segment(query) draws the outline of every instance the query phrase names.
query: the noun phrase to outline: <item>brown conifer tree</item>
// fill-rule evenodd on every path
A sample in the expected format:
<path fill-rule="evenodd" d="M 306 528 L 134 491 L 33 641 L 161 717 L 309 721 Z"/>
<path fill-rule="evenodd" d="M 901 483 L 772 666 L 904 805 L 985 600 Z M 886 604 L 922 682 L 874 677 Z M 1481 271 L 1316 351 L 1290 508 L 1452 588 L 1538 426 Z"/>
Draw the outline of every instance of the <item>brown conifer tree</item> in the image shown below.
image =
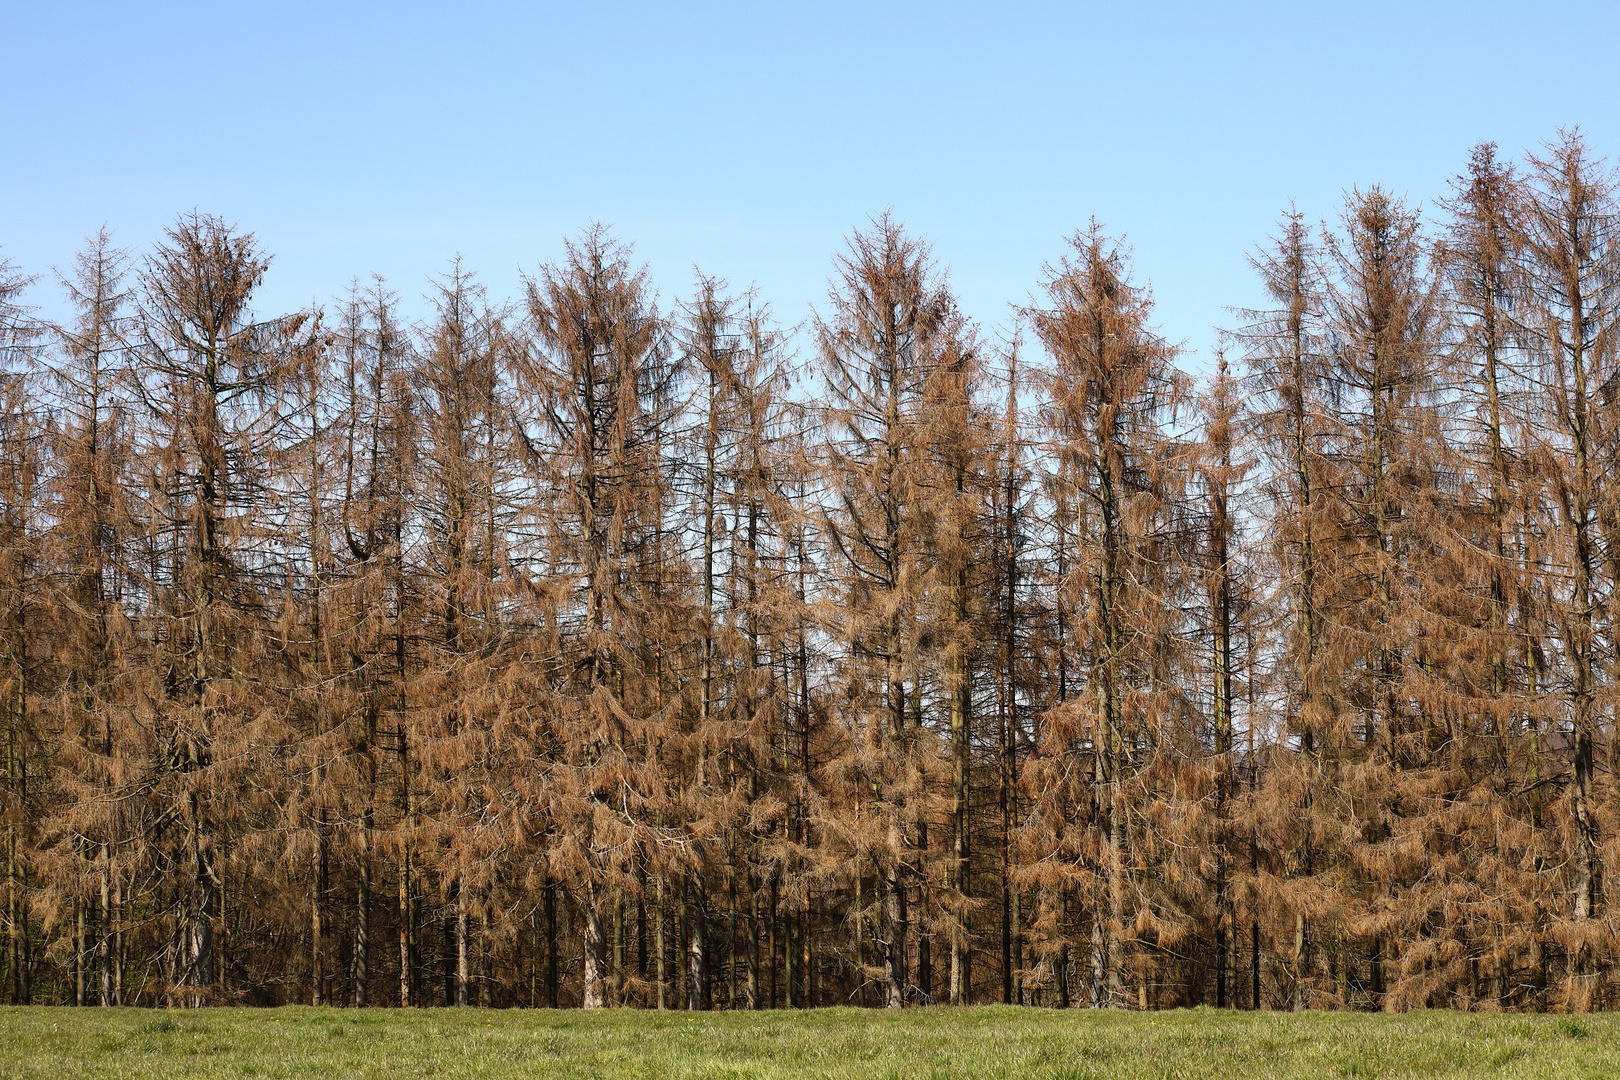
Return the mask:
<path fill-rule="evenodd" d="M 1566 803 L 1558 808 L 1566 867 L 1560 895 L 1553 896 L 1553 932 L 1568 958 L 1562 1000 L 1571 1008 L 1586 1009 L 1602 1001 L 1600 984 L 1592 976 L 1606 968 L 1610 947 L 1600 916 L 1604 807 L 1595 757 L 1615 709 L 1609 657 L 1615 566 L 1613 550 L 1616 492 L 1612 480 L 1616 432 L 1617 336 L 1620 331 L 1620 252 L 1609 241 L 1617 222 L 1613 168 L 1594 156 L 1579 132 L 1568 132 L 1527 163 L 1529 195 L 1520 237 L 1528 294 L 1513 322 L 1523 337 L 1538 394 L 1531 404 L 1524 451 L 1537 491 L 1533 526 L 1542 533 L 1543 594 L 1553 635 L 1552 683 L 1540 689 L 1560 696 L 1560 706 L 1540 739 L 1549 759 L 1543 767 L 1565 779 Z"/>
<path fill-rule="evenodd" d="M 828 588 L 830 629 L 846 650 L 840 675 L 849 710 L 848 746 L 837 768 L 844 786 L 843 874 L 856 885 L 855 926 L 873 925 L 882 957 L 880 1000 L 889 1008 L 903 1007 L 910 992 L 910 892 L 930 874 L 917 825 L 938 793 L 929 780 L 940 773 L 938 745 L 917 726 L 910 707 L 924 671 L 919 633 L 929 564 L 923 503 L 928 463 L 924 434 L 926 389 L 944 354 L 944 322 L 953 305 L 930 265 L 928 249 L 886 214 L 850 238 L 848 252 L 839 257 L 827 314 L 816 319 L 815 330 L 827 394 L 827 474 L 837 503 L 828 508 L 827 533 L 838 568 Z M 870 874 L 876 907 L 866 910 L 862 884 Z"/>
<path fill-rule="evenodd" d="M 6 994 L 13 1004 L 32 1003 L 41 943 L 36 896 L 40 883 L 39 853 L 49 733 L 42 721 L 34 678 L 45 656 L 41 628 L 45 596 L 42 558 L 43 434 L 31 410 L 32 394 L 28 375 L 16 370 L 0 373 L 0 665 L 0 713 L 4 726 L 4 791 L 0 820 L 4 822 Z"/>
<path fill-rule="evenodd" d="M 125 279 L 131 259 L 103 228 L 76 257 L 73 276 L 62 283 L 74 312 L 71 321 L 54 328 L 46 368 L 59 419 L 52 438 L 47 514 L 53 523 L 47 559 L 52 571 L 54 625 L 50 628 L 61 670 L 55 685 L 54 726 L 63 736 L 52 785 L 65 802 L 55 817 L 56 881 L 77 886 L 65 900 L 75 921 L 73 980 L 75 1003 L 123 1004 L 122 895 L 130 873 L 129 856 L 142 824 L 141 762 L 152 750 L 141 726 L 131 722 L 130 673 L 138 652 L 123 602 L 131 590 L 130 562 L 136 524 L 131 511 L 133 414 L 128 372 L 129 291 Z"/>
<path fill-rule="evenodd" d="M 1089 909 L 1094 993 L 1099 1005 L 1149 1005 L 1155 939 L 1178 932 L 1175 913 L 1139 902 L 1152 842 L 1136 809 L 1147 804 L 1161 767 L 1186 751 L 1178 691 L 1164 669 L 1176 623 L 1164 585 L 1178 562 L 1175 518 L 1187 461 L 1166 427 L 1185 392 L 1184 379 L 1172 363 L 1176 351 L 1151 328 L 1151 296 L 1132 283 L 1126 253 L 1095 223 L 1069 240 L 1070 252 L 1047 269 L 1044 305 L 1027 310 L 1034 330 L 1051 359 L 1044 416 L 1057 475 L 1070 487 L 1079 506 L 1069 581 L 1083 638 L 1084 691 L 1043 718 L 1036 746 L 1045 767 L 1031 772 L 1029 787 L 1041 794 L 1046 847 L 1063 849 L 1062 866 L 1090 865 L 1091 875 L 1044 882 L 1049 894 L 1085 886 L 1084 903 Z M 1048 947 L 1070 945 L 1064 929 L 1048 935 Z M 1089 778 L 1074 771 L 1079 749 L 1090 762 Z"/>
<path fill-rule="evenodd" d="M 1327 594 L 1335 580 L 1326 539 L 1330 536 L 1327 511 L 1330 382 L 1322 346 L 1322 269 L 1303 216 L 1291 209 L 1283 218 L 1279 235 L 1251 261 L 1274 308 L 1240 313 L 1249 321 L 1237 333 L 1254 386 L 1253 415 L 1263 463 L 1262 486 L 1270 506 L 1266 521 L 1271 552 L 1278 661 L 1279 722 L 1292 744 L 1269 773 L 1266 817 L 1257 827 L 1272 849 L 1256 885 L 1259 894 L 1277 897 L 1283 908 L 1271 917 L 1287 919 L 1288 995 L 1292 1009 L 1305 1008 L 1312 969 L 1312 917 L 1317 906 L 1313 878 L 1323 870 L 1322 837 L 1328 832 L 1316 795 L 1323 769 L 1324 734 L 1338 712 L 1324 634 Z"/>
<path fill-rule="evenodd" d="M 988 539 L 982 512 L 992 476 L 990 456 L 994 442 L 991 420 L 979 398 L 984 377 L 981 345 L 975 330 L 959 312 L 952 309 L 941 323 L 941 354 L 925 388 L 926 410 L 932 421 L 922 430 L 932 462 L 924 493 L 930 533 L 927 541 L 933 561 L 928 620 L 938 626 L 936 652 L 937 682 L 947 716 L 942 732 L 949 746 L 950 834 L 946 865 L 950 868 L 937 888 L 935 921 L 941 923 L 948 945 L 947 1001 L 960 1005 L 971 999 L 973 922 L 972 755 L 975 728 L 974 675 L 980 662 L 981 600 L 984 582 L 981 566 Z M 941 996 L 920 982 L 933 1001 Z"/>
<path fill-rule="evenodd" d="M 1250 665 L 1248 628 L 1253 615 L 1252 570 L 1247 564 L 1243 504 L 1253 463 L 1244 424 L 1240 382 L 1221 355 L 1213 381 L 1202 403 L 1203 454 L 1197 467 L 1202 535 L 1198 546 L 1202 629 L 1208 644 L 1209 691 L 1207 697 L 1213 806 L 1203 841 L 1209 872 L 1208 919 L 1213 925 L 1214 1004 L 1223 1009 L 1236 1002 L 1235 985 L 1238 952 L 1237 895 L 1241 885 L 1246 905 L 1252 909 L 1258 897 L 1253 880 L 1239 871 L 1240 835 L 1235 812 L 1239 797 L 1239 751 L 1236 739 L 1246 671 Z M 1250 711 L 1243 722 L 1251 728 L 1257 719 Z M 1253 770 L 1254 760 L 1242 763 Z"/>
<path fill-rule="evenodd" d="M 411 860 L 408 833 L 409 769 L 404 702 L 408 681 L 404 554 L 414 456 L 414 402 L 410 384 L 410 343 L 394 312 L 398 303 L 379 278 L 367 292 L 354 288 L 342 314 L 336 345 L 341 357 L 338 411 L 335 420 L 338 460 L 333 468 L 342 478 L 335 514 L 341 561 L 347 564 L 339 612 L 345 621 L 346 681 L 358 722 L 350 743 L 357 800 L 354 837 L 356 869 L 352 972 L 354 1006 L 366 1006 L 372 973 L 381 968 L 382 940 L 371 935 L 373 888 L 382 874 L 381 857 L 391 845 L 402 903 L 397 906 L 399 1005 L 411 1004 Z M 389 749 L 398 752 L 401 813 L 387 830 L 382 817 L 391 802 L 382 788 L 392 768 Z"/>
<path fill-rule="evenodd" d="M 1445 920 L 1427 920 L 1414 944 L 1403 947 L 1408 969 L 1425 968 L 1432 973 L 1421 991 L 1430 999 L 1445 991 L 1460 1007 L 1510 1007 L 1519 970 L 1536 966 L 1541 922 L 1533 802 L 1514 780 L 1533 771 L 1537 727 L 1532 652 L 1526 645 L 1530 577 L 1521 558 L 1525 504 L 1520 436 L 1527 387 L 1512 313 L 1524 296 L 1517 243 L 1524 196 L 1519 179 L 1490 142 L 1476 146 L 1446 205 L 1450 218 L 1436 254 L 1444 282 L 1449 335 L 1441 383 L 1457 403 L 1456 427 L 1445 462 L 1455 479 L 1438 537 L 1436 568 L 1448 569 L 1450 581 L 1430 581 L 1442 620 L 1427 620 L 1423 632 L 1443 653 L 1442 677 L 1452 699 L 1446 720 L 1457 734 L 1435 754 L 1436 776 L 1444 785 L 1443 813 L 1431 814 L 1424 852 L 1446 889 Z"/>
<path fill-rule="evenodd" d="M 277 418 L 274 399 L 304 316 L 255 322 L 250 303 L 268 265 L 254 238 L 213 217 L 189 213 L 168 230 L 143 271 L 137 370 L 152 429 L 142 451 L 151 486 L 147 510 L 155 543 L 152 588 L 164 607 L 160 666 L 148 691 L 162 762 L 154 784 L 166 818 L 180 830 L 173 855 L 186 869 L 170 883 L 176 894 L 169 982 L 180 1000 L 195 1006 L 216 999 L 225 944 L 230 819 L 247 806 L 233 797 L 253 731 L 249 675 L 263 642 L 259 512 L 265 504 L 266 475 Z"/>
<path fill-rule="evenodd" d="M 566 246 L 564 261 L 545 266 L 526 283 L 528 324 L 536 350 L 522 370 L 543 438 L 546 480 L 562 494 L 550 527 L 568 597 L 569 657 L 553 723 L 560 757 L 546 813 L 558 830 L 548 856 L 554 877 L 578 883 L 577 900 L 585 921 L 583 1005 L 593 1009 L 608 1004 L 608 931 L 615 910 L 636 888 L 634 853 L 647 825 L 648 761 L 645 751 L 661 718 L 649 706 L 643 659 L 650 629 L 639 600 L 644 583 L 633 572 L 635 551 L 659 526 L 662 479 L 657 440 L 671 367 L 663 337 L 663 323 L 652 304 L 645 272 L 632 267 L 629 251 L 599 227 Z"/>
<path fill-rule="evenodd" d="M 1444 573 L 1439 563 L 1436 520 L 1443 517 L 1450 492 L 1442 489 L 1437 450 L 1441 437 L 1435 399 L 1438 334 L 1434 290 L 1417 216 L 1380 187 L 1348 196 L 1341 235 L 1327 238 L 1330 267 L 1325 317 L 1335 366 L 1338 481 L 1333 492 L 1341 589 L 1328 613 L 1346 709 L 1338 714 L 1342 725 L 1329 734 L 1337 769 L 1324 786 L 1340 815 L 1358 826 L 1345 850 L 1347 881 L 1339 886 L 1341 903 L 1357 897 L 1360 913 L 1334 919 L 1338 997 L 1351 994 L 1352 945 L 1366 950 L 1368 1000 L 1375 1008 L 1384 1005 L 1387 953 L 1403 919 L 1410 934 L 1428 914 L 1422 886 L 1429 869 L 1401 857 L 1417 817 L 1429 810 L 1428 785 L 1435 771 L 1434 750 L 1445 743 L 1440 674 L 1448 659 L 1440 641 L 1426 641 L 1422 632 Z"/>

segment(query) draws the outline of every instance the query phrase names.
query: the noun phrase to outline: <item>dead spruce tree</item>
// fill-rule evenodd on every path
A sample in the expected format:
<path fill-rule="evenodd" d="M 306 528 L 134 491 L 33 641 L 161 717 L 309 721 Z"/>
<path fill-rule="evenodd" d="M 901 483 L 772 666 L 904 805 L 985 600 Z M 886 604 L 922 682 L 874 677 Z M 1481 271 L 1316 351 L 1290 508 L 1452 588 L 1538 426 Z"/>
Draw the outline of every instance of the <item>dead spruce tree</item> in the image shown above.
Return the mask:
<path fill-rule="evenodd" d="M 46 514 L 52 523 L 45 557 L 53 589 L 51 633 L 61 670 L 54 681 L 52 728 L 62 734 L 52 786 L 64 803 L 55 816 L 53 844 L 60 916 L 73 924 L 72 996 L 76 1004 L 124 1004 L 123 900 L 140 834 L 148 825 L 141 782 L 152 747 L 141 725 L 132 722 L 131 675 L 140 663 L 139 648 L 124 602 L 134 593 L 131 559 L 137 549 L 137 522 L 132 512 L 134 412 L 128 365 L 131 298 L 127 277 L 131 259 L 104 228 L 88 241 L 62 285 L 72 308 L 71 319 L 53 328 L 44 366 L 49 385 L 43 394 L 57 409 L 51 441 Z"/>
<path fill-rule="evenodd" d="M 29 412 L 31 389 L 28 383 L 41 330 L 23 297 L 34 280 L 0 257 L 0 395 L 0 444 L 4 486 L 0 491 L 0 613 L 3 705 L 5 752 L 4 791 L 0 819 L 4 826 L 5 922 L 5 992 L 10 1002 L 24 1005 L 31 1000 L 35 945 L 27 863 L 35 845 L 34 835 L 39 801 L 29 778 L 42 770 L 41 749 L 29 702 L 31 664 L 27 630 L 41 598 L 36 594 L 37 490 L 40 479 L 40 434 Z"/>
<path fill-rule="evenodd" d="M 1241 312 L 1248 322 L 1234 334 L 1243 351 L 1252 391 L 1251 412 L 1261 458 L 1260 486 L 1268 505 L 1264 520 L 1269 550 L 1272 635 L 1277 643 L 1276 720 L 1289 744 L 1269 772 L 1265 820 L 1256 826 L 1270 848 L 1259 869 L 1256 891 L 1276 898 L 1281 909 L 1270 912 L 1274 941 L 1286 934 L 1288 996 L 1293 1009 L 1304 1008 L 1312 969 L 1312 923 L 1319 907 L 1314 881 L 1323 868 L 1323 837 L 1331 831 L 1318 802 L 1325 736 L 1339 710 L 1325 637 L 1327 598 L 1335 583 L 1327 501 L 1332 482 L 1329 457 L 1331 382 L 1324 353 L 1323 276 L 1318 253 L 1302 215 L 1290 209 L 1271 243 L 1250 258 L 1272 308 Z"/>
<path fill-rule="evenodd" d="M 1540 822 L 1545 791 L 1533 781 L 1521 787 L 1516 778 L 1535 776 L 1546 705 L 1537 693 L 1542 619 L 1529 554 L 1534 545 L 1527 530 L 1526 426 L 1532 385 L 1515 316 L 1527 296 L 1520 244 L 1526 195 L 1521 177 L 1490 142 L 1474 147 L 1466 171 L 1454 179 L 1447 224 L 1437 255 L 1446 290 L 1447 345 L 1445 382 L 1457 396 L 1460 429 L 1451 460 L 1463 484 L 1447 553 L 1457 565 L 1459 605 L 1455 619 L 1474 644 L 1456 653 L 1452 681 L 1468 706 L 1463 718 L 1470 735 L 1450 745 L 1456 813 L 1448 831 L 1472 841 L 1451 853 L 1454 956 L 1468 968 L 1452 992 L 1458 1004 L 1489 1001 L 1504 1009 L 1523 999 L 1520 972 L 1541 972 L 1546 942 L 1540 864 L 1546 863 Z"/>
<path fill-rule="evenodd" d="M 1514 320 L 1529 354 L 1526 361 L 1536 387 L 1523 451 L 1536 493 L 1531 525 L 1541 534 L 1542 588 L 1552 658 L 1542 692 L 1559 695 L 1559 707 L 1541 735 L 1547 773 L 1558 776 L 1567 798 L 1556 809 L 1563 868 L 1558 895 L 1549 896 L 1551 933 L 1567 960 L 1560 997 L 1569 1008 L 1586 1009 L 1602 1003 L 1612 946 L 1601 915 L 1607 799 L 1596 763 L 1600 742 L 1612 740 L 1614 704 L 1612 607 L 1617 569 L 1614 552 L 1617 492 L 1614 486 L 1620 350 L 1620 249 L 1613 244 L 1617 219 L 1613 168 L 1593 155 L 1579 133 L 1565 133 L 1526 166 L 1529 194 L 1520 237 L 1527 294 Z"/>
<path fill-rule="evenodd" d="M 398 1005 L 411 1004 L 413 936 L 408 724 L 405 709 L 409 672 L 408 586 L 405 571 L 406 530 L 412 519 L 411 494 L 414 471 L 416 398 L 410 381 L 412 345 L 396 313 L 398 302 L 381 279 L 373 279 L 369 290 L 352 289 L 337 329 L 335 347 L 339 356 L 336 469 L 342 477 L 334 524 L 346 566 L 340 608 L 346 621 L 347 683 L 359 721 L 350 748 L 359 803 L 354 835 L 356 870 L 352 964 L 354 1007 L 367 1005 L 373 972 L 382 970 L 383 941 L 372 934 L 373 889 L 384 873 L 383 857 L 390 856 L 397 879 Z M 384 787 L 391 777 L 398 777 L 397 802 Z"/>
<path fill-rule="evenodd" d="M 1154 799 L 1161 769 L 1188 751 L 1185 713 L 1172 675 L 1175 614 L 1165 602 L 1174 592 L 1166 586 L 1180 560 L 1175 514 L 1189 459 L 1168 428 L 1185 392 L 1184 379 L 1172 363 L 1176 351 L 1152 329 L 1152 298 L 1132 282 L 1126 253 L 1095 223 L 1069 240 L 1069 252 L 1046 270 L 1044 303 L 1025 313 L 1051 361 L 1045 376 L 1043 419 L 1054 470 L 1077 504 L 1072 566 L 1060 587 L 1071 591 L 1084 689 L 1045 716 L 1037 733 L 1036 760 L 1025 780 L 1039 804 L 1029 860 L 1043 877 L 1064 866 L 1071 872 L 1039 881 L 1048 895 L 1077 894 L 1089 915 L 1092 994 L 1099 1005 L 1148 1007 L 1157 942 L 1168 944 L 1182 932 L 1180 913 L 1141 903 L 1143 876 L 1152 873 L 1153 838 L 1137 809 Z M 1084 939 L 1070 940 L 1071 926 L 1052 924 L 1046 946 L 1082 951 Z"/>
<path fill-rule="evenodd" d="M 258 716 L 251 687 L 263 644 L 265 538 L 260 529 L 277 414 L 275 396 L 308 321 L 305 315 L 256 321 L 250 303 L 269 263 L 254 238 L 213 217 L 188 213 L 169 229 L 142 271 L 136 369 L 147 422 L 140 456 L 147 483 L 143 515 L 149 524 L 151 558 L 144 587 L 157 602 L 158 651 L 144 691 L 161 757 L 152 782 L 164 819 L 152 836 L 182 868 L 171 877 L 173 921 L 167 962 L 168 982 L 180 1000 L 198 1006 L 219 997 L 233 828 L 251 808 L 241 785 L 251 743 L 272 744 L 275 738 L 254 731 Z"/>
<path fill-rule="evenodd" d="M 1206 920 L 1211 923 L 1216 1007 L 1234 1005 L 1239 950 L 1237 921 L 1239 893 L 1251 912 L 1259 899 L 1249 866 L 1240 868 L 1242 841 L 1237 811 L 1241 802 L 1240 768 L 1255 769 L 1252 751 L 1244 761 L 1237 738 L 1240 710 L 1251 735 L 1257 716 L 1243 705 L 1252 662 L 1252 621 L 1255 615 L 1254 572 L 1249 562 L 1246 524 L 1251 474 L 1255 464 L 1241 396 L 1241 384 L 1222 355 L 1201 404 L 1202 445 L 1196 473 L 1197 520 L 1200 534 L 1196 548 L 1200 635 L 1208 644 L 1207 670 L 1208 688 L 1199 705 L 1209 719 L 1208 743 L 1214 802 L 1201 840 L 1208 884 Z"/>
<path fill-rule="evenodd" d="M 682 305 L 676 331 L 689 388 L 688 418 L 676 440 L 682 464 L 671 470 L 691 509 L 682 514 L 693 590 L 695 714 L 667 746 L 672 818 L 687 838 L 685 863 L 670 870 L 688 883 L 687 1007 L 706 1008 L 709 980 L 706 942 L 711 919 L 708 882 L 725 887 L 726 998 L 731 1007 L 759 1007 L 775 995 L 777 904 L 788 857 L 779 846 L 783 776 L 777 750 L 784 738 L 782 690 L 773 674 L 773 655 L 782 649 L 779 624 L 793 620 L 797 603 L 787 582 L 783 522 L 789 511 L 779 478 L 785 470 L 781 336 L 753 295 L 731 296 L 722 281 L 699 275 L 692 300 Z"/>
<path fill-rule="evenodd" d="M 45 434 L 31 408 L 33 395 L 28 372 L 0 372 L 0 665 L 0 713 L 4 726 L 4 786 L 0 814 L 4 824 L 6 992 L 12 1004 L 31 1004 L 44 927 L 38 895 L 42 872 L 40 844 L 46 809 L 44 784 L 51 733 L 41 715 L 36 677 L 45 659 L 45 566 L 42 560 Z"/>
<path fill-rule="evenodd" d="M 507 612 L 507 512 L 503 476 L 509 460 L 502 379 L 510 337 L 502 313 L 488 305 L 483 287 L 457 261 L 437 282 L 431 298 L 435 309 L 416 354 L 415 393 L 421 406 L 415 496 L 424 534 L 416 562 L 424 638 L 410 701 L 420 736 L 412 750 L 422 796 L 418 801 L 423 843 L 436 854 L 444 1004 L 468 1006 L 475 988 L 486 985 L 479 970 L 490 912 L 514 833 L 512 776 L 504 761 L 510 752 L 507 698 L 501 687 Z"/>
<path fill-rule="evenodd" d="M 583 1006 L 594 1009 L 609 1004 L 608 933 L 616 908 L 638 887 L 633 854 L 647 827 L 649 748 L 666 718 L 643 668 L 650 636 L 644 582 L 633 570 L 638 549 L 658 530 L 664 480 L 657 442 L 673 371 L 661 318 L 651 302 L 645 272 L 631 265 L 630 252 L 599 227 L 567 245 L 563 261 L 545 266 L 526 282 L 528 327 L 535 346 L 522 368 L 535 443 L 546 466 L 545 480 L 560 495 L 550 527 L 568 612 L 566 676 L 557 691 L 555 741 L 561 758 L 553 764 L 547 815 L 557 825 L 548 860 L 557 879 L 577 883 L 576 899 L 584 920 Z"/>
<path fill-rule="evenodd" d="M 1448 567 L 1441 555 L 1443 524 L 1455 494 L 1440 468 L 1437 297 L 1417 216 L 1387 192 L 1377 187 L 1348 195 L 1339 233 L 1329 235 L 1325 317 L 1335 381 L 1334 450 L 1338 479 L 1331 502 L 1341 590 L 1327 613 L 1343 703 L 1338 727 L 1327 733 L 1337 774 L 1327 777 L 1323 793 L 1355 830 L 1341 829 L 1346 845 L 1338 890 L 1347 909 L 1327 926 L 1340 999 L 1356 994 L 1360 964 L 1350 949 L 1365 950 L 1367 1002 L 1380 1008 L 1388 991 L 1389 938 L 1416 937 L 1433 912 L 1426 894 L 1433 864 L 1404 857 L 1414 837 L 1446 811 L 1442 800 L 1431 798 L 1437 751 L 1447 743 L 1450 657 L 1444 618 Z"/>
<path fill-rule="evenodd" d="M 880 1001 L 899 1009 L 913 990 L 909 967 L 910 897 L 918 882 L 932 874 L 932 854 L 924 848 L 918 821 L 935 813 L 941 764 L 938 745 L 914 720 L 910 703 L 921 700 L 925 644 L 918 636 L 931 577 L 924 500 L 933 466 L 926 455 L 926 389 L 945 356 L 945 324 L 954 304 L 930 264 L 928 249 L 886 214 L 852 237 L 839 259 L 826 313 L 816 318 L 815 332 L 826 391 L 826 475 L 835 492 L 825 523 L 836 567 L 828 584 L 829 630 L 841 645 L 840 688 L 848 707 L 847 747 L 837 768 L 842 786 L 840 874 L 856 888 L 851 916 L 856 928 L 854 964 L 863 969 L 859 928 L 871 925 L 880 954 Z"/>
<path fill-rule="evenodd" d="M 930 921 L 940 927 L 948 945 L 947 1000 L 958 1005 L 971 999 L 974 924 L 972 762 L 975 727 L 975 674 L 983 662 L 979 654 L 985 580 L 981 567 L 990 539 L 984 516 L 988 488 L 993 484 L 994 419 L 980 398 L 985 381 L 983 346 L 973 325 L 953 308 L 941 319 L 939 356 L 924 388 L 924 407 L 930 419 L 920 433 L 930 458 L 922 492 L 929 553 L 932 559 L 927 619 L 938 628 L 932 652 L 937 694 L 943 697 L 946 720 L 940 733 L 948 741 L 950 808 L 949 849 L 941 857 L 948 869 L 935 887 Z M 919 972 L 920 989 L 931 1001 L 940 999 L 925 969 Z M 920 943 L 919 961 L 928 960 L 927 942 Z M 919 829 L 926 831 L 927 814 L 919 817 Z"/>

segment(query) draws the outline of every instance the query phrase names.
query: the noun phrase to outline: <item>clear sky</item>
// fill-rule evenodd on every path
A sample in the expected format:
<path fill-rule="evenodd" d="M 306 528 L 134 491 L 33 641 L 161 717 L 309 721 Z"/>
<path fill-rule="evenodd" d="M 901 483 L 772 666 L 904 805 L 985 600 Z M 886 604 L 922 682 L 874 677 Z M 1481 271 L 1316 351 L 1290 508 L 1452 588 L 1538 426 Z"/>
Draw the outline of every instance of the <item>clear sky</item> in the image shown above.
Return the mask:
<path fill-rule="evenodd" d="M 181 209 L 212 211 L 255 231 L 277 257 L 262 296 L 265 310 L 336 296 L 353 276 L 384 273 L 408 300 L 458 251 L 500 297 L 590 220 L 609 222 L 650 266 L 664 300 L 687 291 L 693 266 L 757 287 L 786 323 L 798 322 L 824 297 L 831 256 L 851 229 L 887 206 L 932 242 L 971 316 L 1003 330 L 1067 235 L 1094 215 L 1134 244 L 1138 273 L 1155 287 L 1161 328 L 1206 361 L 1228 306 L 1257 299 L 1245 259 L 1291 198 L 1311 217 L 1334 215 L 1346 188 L 1380 183 L 1429 206 L 1483 138 L 1516 152 L 1578 123 L 1602 152 L 1620 152 L 1620 92 L 1612 62 L 1620 20 L 1613 5 L 1452 3 L 1102 4 L 251 4 L 90 4 L 0 0 L 0 252 L 34 273 L 66 265 L 83 237 L 106 221 L 124 244 L 146 246 Z"/>

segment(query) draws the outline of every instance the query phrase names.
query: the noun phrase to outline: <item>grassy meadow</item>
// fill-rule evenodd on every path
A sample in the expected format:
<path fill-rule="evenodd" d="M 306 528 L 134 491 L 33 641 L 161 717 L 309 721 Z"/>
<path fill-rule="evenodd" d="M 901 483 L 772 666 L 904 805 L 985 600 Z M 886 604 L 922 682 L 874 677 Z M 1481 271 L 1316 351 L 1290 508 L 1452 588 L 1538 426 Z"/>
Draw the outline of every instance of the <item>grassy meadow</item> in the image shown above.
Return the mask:
<path fill-rule="evenodd" d="M 0 1078 L 213 1078 L 217 1077 L 498 1078 L 861 1078 L 1189 1078 L 1193 1080 L 1372 1077 L 1620 1077 L 1620 1017 L 1500 1016 L 1438 1012 L 1401 1015 L 1240 1013 L 1203 1010 L 1162 1013 L 1108 1013 L 991 1007 L 887 1012 L 841 1009 L 756 1014 L 438 1010 L 214 1009 L 195 1012 L 32 1007 L 0 1009 Z"/>

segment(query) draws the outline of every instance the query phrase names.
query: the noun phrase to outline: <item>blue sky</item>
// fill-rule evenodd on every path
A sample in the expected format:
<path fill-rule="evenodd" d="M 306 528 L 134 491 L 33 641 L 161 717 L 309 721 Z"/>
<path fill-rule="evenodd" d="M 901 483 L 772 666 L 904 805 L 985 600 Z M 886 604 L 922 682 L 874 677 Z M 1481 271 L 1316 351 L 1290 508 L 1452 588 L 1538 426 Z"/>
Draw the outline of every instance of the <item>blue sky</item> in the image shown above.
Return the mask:
<path fill-rule="evenodd" d="M 106 221 L 124 244 L 144 247 L 180 209 L 201 208 L 254 230 L 276 257 L 260 306 L 289 307 L 340 294 L 351 277 L 383 273 L 408 300 L 459 251 L 498 295 L 515 293 L 520 272 L 558 255 L 563 237 L 598 219 L 635 244 L 666 300 L 687 290 L 694 266 L 758 288 L 784 322 L 797 322 L 824 296 L 831 257 L 849 231 L 886 206 L 930 240 L 970 314 L 992 329 L 1009 326 L 1009 304 L 1026 302 L 1061 240 L 1094 215 L 1134 244 L 1138 274 L 1154 284 L 1161 328 L 1206 363 L 1227 306 L 1257 299 L 1245 260 L 1291 198 L 1312 217 L 1334 215 L 1345 188 L 1380 183 L 1430 206 L 1482 137 L 1515 152 L 1579 123 L 1601 152 L 1620 151 L 1620 97 L 1608 62 L 1620 17 L 1602 5 L 1390 4 L 775 4 L 74 4 L 0 0 L 0 252 L 35 273 L 66 265 L 82 237 Z"/>

